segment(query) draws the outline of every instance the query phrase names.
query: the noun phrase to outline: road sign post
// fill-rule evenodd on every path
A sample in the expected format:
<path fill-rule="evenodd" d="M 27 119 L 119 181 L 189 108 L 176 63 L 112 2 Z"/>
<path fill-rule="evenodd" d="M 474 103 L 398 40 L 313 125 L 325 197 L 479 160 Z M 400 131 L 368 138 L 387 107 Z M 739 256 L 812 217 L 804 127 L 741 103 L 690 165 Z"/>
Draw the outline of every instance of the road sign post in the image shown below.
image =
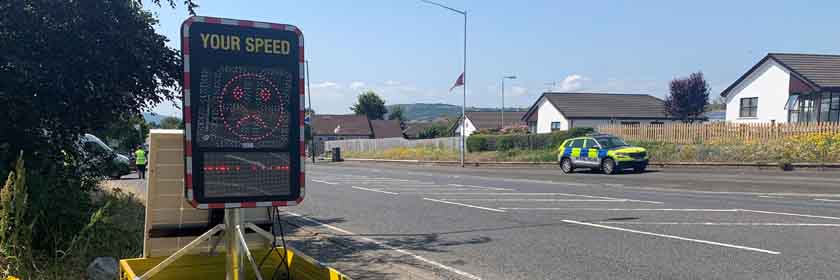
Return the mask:
<path fill-rule="evenodd" d="M 183 119 L 185 123 L 184 157 L 185 169 L 185 198 L 194 207 L 202 209 L 225 208 L 225 233 L 227 256 L 227 280 L 242 280 L 244 254 L 256 269 L 244 240 L 241 208 L 292 206 L 301 202 L 304 196 L 304 72 L 304 50 L 302 32 L 296 27 L 291 25 L 194 16 L 183 22 L 181 31 L 184 72 L 183 77 Z M 161 263 L 165 266 L 184 254 L 183 248 Z M 140 278 L 147 279 L 163 268 L 156 267 Z M 219 231 L 219 225 L 213 229 Z"/>

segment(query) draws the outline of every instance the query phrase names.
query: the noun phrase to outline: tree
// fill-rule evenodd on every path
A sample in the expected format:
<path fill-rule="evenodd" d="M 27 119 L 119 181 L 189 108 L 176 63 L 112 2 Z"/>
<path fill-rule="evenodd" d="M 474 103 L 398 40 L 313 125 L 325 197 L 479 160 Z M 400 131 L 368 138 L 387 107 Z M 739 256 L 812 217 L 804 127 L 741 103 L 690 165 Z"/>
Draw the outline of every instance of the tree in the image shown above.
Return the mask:
<path fill-rule="evenodd" d="M 404 115 L 403 110 L 401 106 L 395 106 L 391 112 L 389 112 L 388 119 L 389 120 L 399 120 L 400 122 L 404 121 Z"/>
<path fill-rule="evenodd" d="M 702 72 L 696 72 L 685 78 L 679 78 L 675 79 L 670 82 L 670 93 L 665 102 L 665 108 L 667 113 L 678 118 L 684 122 L 692 123 L 701 117 L 708 102 L 708 98 L 710 91 L 709 87 L 703 76 Z"/>
<path fill-rule="evenodd" d="M 725 110 L 726 108 L 726 101 L 724 97 L 720 96 L 715 96 L 717 97 L 713 98 L 711 102 L 707 105 L 705 110 L 708 112 L 709 111 L 718 111 Z"/>
<path fill-rule="evenodd" d="M 148 136 L 151 126 L 147 123 L 145 121 L 142 116 L 136 116 L 126 121 L 119 121 L 112 123 L 105 128 L 97 130 L 92 133 L 110 145 L 111 143 L 115 143 L 115 149 L 124 153 L 130 153 L 137 147 L 143 144 Z"/>
<path fill-rule="evenodd" d="M 32 250 L 43 263 L 57 263 L 59 255 L 78 253 L 66 250 L 90 220 L 93 208 L 91 191 L 99 186 L 102 171 L 85 161 L 78 146 L 80 136 L 87 132 L 101 131 L 126 123 L 164 101 L 178 99 L 182 67 L 179 51 L 166 45 L 168 39 L 154 30 L 157 20 L 151 12 L 141 10 L 141 0 L 109 1 L 0 0 L 0 113 L 0 177 L 6 178 L 14 162 L 25 162 L 28 211 L 24 222 L 32 231 Z M 154 4 L 166 3 L 174 7 L 177 0 L 152 0 Z M 185 0 L 187 9 L 191 11 L 196 7 L 192 0 Z M 3 256 L 3 260 L 19 262 L 26 260 Z M 35 272 L 20 274 L 28 279 Z M 20 153 L 25 161 L 16 161 Z M 5 267 L 34 267 L 30 265 Z"/>
<path fill-rule="evenodd" d="M 184 124 L 180 118 L 176 117 L 169 116 L 161 119 L 160 124 L 160 128 L 165 129 L 184 129 Z"/>
<path fill-rule="evenodd" d="M 353 105 L 350 109 L 357 115 L 366 115 L 369 119 L 374 120 L 381 120 L 387 112 L 387 108 L 385 107 L 385 103 L 375 92 L 371 91 L 367 91 L 359 95 L 357 103 Z"/>
<path fill-rule="evenodd" d="M 0 69 L 0 132 L 0 143 L 9 145 L 10 151 L 23 150 L 27 153 L 47 147 L 55 148 L 49 154 L 56 155 L 60 149 L 73 154 L 72 147 L 84 132 L 102 129 L 116 122 L 129 120 L 161 102 L 178 98 L 178 82 L 181 76 L 181 59 L 178 51 L 166 46 L 167 38 L 155 32 L 154 26 L 158 22 L 151 13 L 143 10 L 133 1 L 63 1 L 41 0 L 10 0 L 0 3 Z"/>

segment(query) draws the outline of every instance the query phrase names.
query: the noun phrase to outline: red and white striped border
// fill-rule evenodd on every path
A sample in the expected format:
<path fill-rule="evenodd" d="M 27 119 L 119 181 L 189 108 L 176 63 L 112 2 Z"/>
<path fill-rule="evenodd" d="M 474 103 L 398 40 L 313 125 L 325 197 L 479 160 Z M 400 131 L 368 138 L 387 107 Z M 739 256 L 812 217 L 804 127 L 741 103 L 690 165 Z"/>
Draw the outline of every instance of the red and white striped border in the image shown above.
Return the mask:
<path fill-rule="evenodd" d="M 304 87 L 305 83 L 304 70 L 304 38 L 300 29 L 292 25 L 260 22 L 209 17 L 194 16 L 185 20 L 182 25 L 182 55 L 184 68 L 183 73 L 183 118 L 185 126 L 185 141 L 184 145 L 185 157 L 185 178 L 186 200 L 194 207 L 199 209 L 222 208 L 243 208 L 266 207 L 295 206 L 303 200 L 305 195 L 305 165 L 304 120 L 304 102 L 305 94 Z M 189 49 L 189 27 L 194 22 L 198 22 L 260 28 L 276 29 L 295 32 L 298 36 L 299 58 L 299 100 L 300 158 L 300 197 L 293 201 L 275 201 L 253 202 L 223 203 L 213 203 L 201 204 L 196 201 L 193 195 L 192 182 L 192 147 L 190 99 L 190 79 L 189 64 L 190 60 Z"/>

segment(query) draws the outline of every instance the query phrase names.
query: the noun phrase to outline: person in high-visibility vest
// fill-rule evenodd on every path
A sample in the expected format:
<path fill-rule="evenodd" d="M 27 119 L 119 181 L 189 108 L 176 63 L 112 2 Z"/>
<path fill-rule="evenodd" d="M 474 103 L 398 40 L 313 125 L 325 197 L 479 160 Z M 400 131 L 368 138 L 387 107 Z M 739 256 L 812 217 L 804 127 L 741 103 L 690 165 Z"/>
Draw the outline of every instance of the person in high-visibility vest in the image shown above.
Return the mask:
<path fill-rule="evenodd" d="M 143 149 L 140 145 L 134 153 L 135 155 L 135 163 L 137 167 L 139 178 L 140 179 L 145 179 L 146 163 L 147 159 L 146 158 L 146 151 L 144 150 Z"/>

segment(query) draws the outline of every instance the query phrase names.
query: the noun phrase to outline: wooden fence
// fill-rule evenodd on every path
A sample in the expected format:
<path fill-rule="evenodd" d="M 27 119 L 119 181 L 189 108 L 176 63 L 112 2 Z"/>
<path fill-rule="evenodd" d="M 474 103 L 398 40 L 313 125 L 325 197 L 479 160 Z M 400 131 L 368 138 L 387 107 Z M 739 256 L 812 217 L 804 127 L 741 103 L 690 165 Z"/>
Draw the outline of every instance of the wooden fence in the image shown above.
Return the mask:
<path fill-rule="evenodd" d="M 612 134 L 628 140 L 645 141 L 655 141 L 682 144 L 707 143 L 711 141 L 720 142 L 745 141 L 764 141 L 805 134 L 822 133 L 840 133 L 840 123 L 805 123 L 783 124 L 758 123 L 752 124 L 740 124 L 721 122 L 717 123 L 693 124 L 676 123 L 666 124 L 632 125 L 620 125 L 616 124 L 599 126 L 597 132 Z"/>

